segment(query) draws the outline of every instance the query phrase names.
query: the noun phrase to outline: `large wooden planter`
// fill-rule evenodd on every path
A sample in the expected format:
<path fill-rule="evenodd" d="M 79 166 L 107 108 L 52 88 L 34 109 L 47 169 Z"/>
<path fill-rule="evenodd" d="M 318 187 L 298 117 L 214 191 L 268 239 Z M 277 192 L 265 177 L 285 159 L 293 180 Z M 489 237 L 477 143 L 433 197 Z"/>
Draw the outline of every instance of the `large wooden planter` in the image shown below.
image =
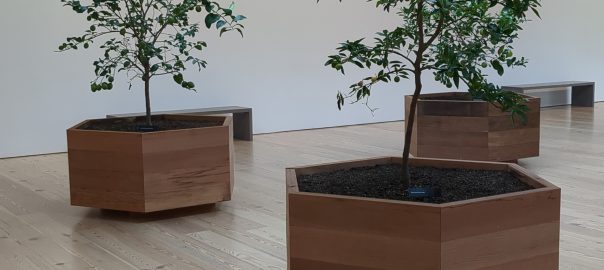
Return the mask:
<path fill-rule="evenodd" d="M 401 158 L 378 158 L 366 160 L 287 169 L 287 221 L 288 269 L 293 270 L 439 270 L 507 269 L 522 270 L 545 270 L 558 269 L 560 216 L 560 189 L 515 164 L 423 159 L 412 159 L 412 166 L 425 166 L 445 168 L 463 168 L 510 171 L 535 188 L 534 190 L 437 205 L 431 204 L 299 192 L 296 178 L 301 175 L 382 164 L 401 164 Z"/>
<path fill-rule="evenodd" d="M 203 119 L 224 121 L 222 126 L 143 133 L 81 130 L 77 129 L 88 121 L 79 124 L 67 131 L 71 200 L 71 205 L 135 212 L 149 212 L 207 204 L 230 200 L 233 186 L 233 164 L 232 121 L 231 117 L 215 116 L 164 115 L 165 118 L 178 119 Z"/>
<path fill-rule="evenodd" d="M 471 100 L 469 93 L 451 92 L 449 93 L 427 94 L 421 95 L 418 101 L 414 129 L 410 151 L 413 156 L 419 157 L 487 161 L 516 161 L 523 158 L 539 156 L 540 130 L 540 98 L 526 96 L 529 109 L 527 123 L 523 125 L 520 120 L 513 122 L 509 114 L 484 101 Z M 405 96 L 405 107 L 406 119 L 408 119 L 412 96 Z"/>

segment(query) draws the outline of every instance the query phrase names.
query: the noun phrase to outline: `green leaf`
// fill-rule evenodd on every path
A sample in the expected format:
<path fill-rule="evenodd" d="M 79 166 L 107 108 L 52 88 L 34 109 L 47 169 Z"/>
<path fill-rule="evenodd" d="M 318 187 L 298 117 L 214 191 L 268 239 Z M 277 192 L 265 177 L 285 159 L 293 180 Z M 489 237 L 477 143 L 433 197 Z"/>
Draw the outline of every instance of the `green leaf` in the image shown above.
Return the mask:
<path fill-rule="evenodd" d="M 493 67 L 498 73 L 500 76 L 504 74 L 504 69 L 500 62 L 497 60 L 492 60 L 491 63 Z"/>
<path fill-rule="evenodd" d="M 534 13 L 535 13 L 538 18 L 541 18 L 539 11 L 534 7 L 531 8 Z"/>
<path fill-rule="evenodd" d="M 183 75 L 179 73 L 175 75 L 174 74 L 173 78 L 176 83 L 181 84 L 183 83 Z"/>
<path fill-rule="evenodd" d="M 219 29 L 226 25 L 226 22 L 224 20 L 220 20 L 216 22 L 216 29 Z"/>
<path fill-rule="evenodd" d="M 229 29 L 227 28 L 222 28 L 219 34 L 219 36 L 222 36 L 224 33 L 229 31 Z"/>
<path fill-rule="evenodd" d="M 205 18 L 205 24 L 208 29 L 211 28 L 212 24 L 213 24 L 219 20 L 220 18 L 221 17 L 217 14 L 209 13 Z"/>
<path fill-rule="evenodd" d="M 455 73 L 453 77 L 454 83 L 454 85 L 457 87 L 455 88 L 459 88 L 460 81 L 460 77 L 458 73 Z"/>

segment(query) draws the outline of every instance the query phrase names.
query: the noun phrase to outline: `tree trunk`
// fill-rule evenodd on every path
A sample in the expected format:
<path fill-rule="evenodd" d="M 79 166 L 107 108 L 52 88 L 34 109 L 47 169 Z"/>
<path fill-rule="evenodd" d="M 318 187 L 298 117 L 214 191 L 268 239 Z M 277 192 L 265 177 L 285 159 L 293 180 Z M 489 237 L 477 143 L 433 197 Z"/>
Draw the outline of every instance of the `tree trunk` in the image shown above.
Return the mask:
<path fill-rule="evenodd" d="M 145 91 L 146 111 L 146 121 L 148 126 L 152 126 L 151 114 L 150 95 L 150 73 L 148 67 L 145 67 L 145 74 L 143 78 L 145 85 Z"/>
<path fill-rule="evenodd" d="M 406 128 L 405 135 L 405 139 L 403 155 L 402 174 L 402 181 L 404 189 L 407 190 L 411 185 L 409 161 L 411 140 L 413 133 L 413 127 L 415 120 L 417 104 L 422 89 L 421 74 L 421 70 L 415 74 L 415 90 L 413 96 L 412 101 L 410 105 L 408 119 L 405 119 Z"/>
<path fill-rule="evenodd" d="M 415 82 L 415 89 L 409 111 L 408 119 L 405 120 L 406 127 L 402 166 L 402 182 L 404 190 L 408 190 L 411 184 L 410 168 L 409 164 L 410 148 L 413 131 L 413 127 L 415 120 L 417 104 L 418 99 L 423 87 L 421 78 L 422 72 L 423 54 L 429 44 L 424 44 L 424 24 L 423 11 L 424 1 L 420 0 L 417 3 L 417 20 L 418 30 L 417 35 L 419 40 L 418 49 L 416 52 L 416 58 L 413 65 Z"/>

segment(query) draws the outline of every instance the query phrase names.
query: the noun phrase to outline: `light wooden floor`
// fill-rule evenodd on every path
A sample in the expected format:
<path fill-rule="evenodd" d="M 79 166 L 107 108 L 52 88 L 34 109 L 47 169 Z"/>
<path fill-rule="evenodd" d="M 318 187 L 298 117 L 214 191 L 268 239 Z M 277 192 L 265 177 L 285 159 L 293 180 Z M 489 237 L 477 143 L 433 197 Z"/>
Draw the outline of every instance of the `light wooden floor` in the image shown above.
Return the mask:
<path fill-rule="evenodd" d="M 69 206 L 67 159 L 65 154 L 50 155 L 0 160 L 0 270 L 25 269 L 203 269 L 211 270 L 234 269 L 286 269 L 284 179 L 284 167 L 377 156 L 398 155 L 402 150 L 402 122 L 262 135 L 256 137 L 253 143 L 240 141 L 236 142 L 236 186 L 233 202 L 218 204 L 215 208 L 204 207 L 144 216 L 135 216 L 122 213 Z M 593 109 L 562 107 L 544 109 L 542 116 L 542 157 L 522 160 L 522 164 L 563 189 L 561 247 L 561 269 L 604 269 L 604 104 L 600 103 Z"/>

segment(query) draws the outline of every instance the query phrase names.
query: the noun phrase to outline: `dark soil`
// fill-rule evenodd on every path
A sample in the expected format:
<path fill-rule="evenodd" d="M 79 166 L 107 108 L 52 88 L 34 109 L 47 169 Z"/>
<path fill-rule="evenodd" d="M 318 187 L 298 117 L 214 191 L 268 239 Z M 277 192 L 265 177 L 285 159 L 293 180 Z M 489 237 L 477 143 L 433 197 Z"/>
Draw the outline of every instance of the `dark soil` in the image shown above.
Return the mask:
<path fill-rule="evenodd" d="M 468 94 L 457 94 L 455 95 L 449 95 L 429 96 L 423 96 L 425 97 L 420 96 L 419 100 L 435 100 L 454 101 L 470 101 L 474 99 Z"/>
<path fill-rule="evenodd" d="M 443 169 L 427 167 L 414 167 L 410 168 L 412 187 L 426 187 L 434 189 L 440 189 L 440 195 L 422 198 L 410 198 L 403 189 L 400 179 L 401 171 L 400 165 L 382 165 L 373 167 L 364 167 L 310 175 L 303 175 L 298 178 L 299 190 L 304 192 L 374 198 L 407 201 L 413 201 L 439 204 L 529 190 L 534 188 L 519 180 L 515 175 L 508 172 L 502 171 L 470 170 L 466 169 Z"/>
<path fill-rule="evenodd" d="M 147 127 L 146 118 L 144 117 L 131 117 L 129 118 L 113 118 L 92 120 L 81 126 L 79 129 L 88 130 L 110 131 L 133 132 L 138 132 L 147 131 L 146 129 L 140 129 Z M 160 131 L 175 130 L 208 127 L 219 126 L 223 124 L 223 121 L 200 120 L 178 120 L 167 118 L 161 114 L 157 116 L 152 116 L 153 129 L 148 131 Z"/>

